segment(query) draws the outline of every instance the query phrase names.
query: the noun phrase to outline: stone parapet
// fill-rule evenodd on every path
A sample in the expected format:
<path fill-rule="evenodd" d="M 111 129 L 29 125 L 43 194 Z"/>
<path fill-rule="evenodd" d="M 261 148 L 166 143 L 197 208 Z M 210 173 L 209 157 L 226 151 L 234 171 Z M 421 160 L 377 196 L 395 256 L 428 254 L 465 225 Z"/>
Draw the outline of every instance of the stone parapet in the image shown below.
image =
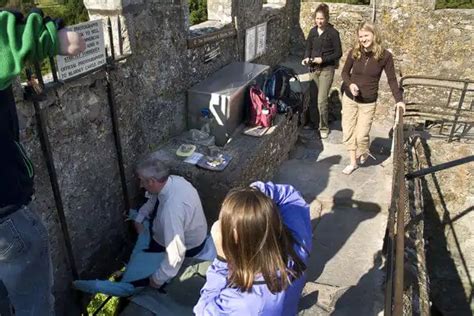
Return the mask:
<path fill-rule="evenodd" d="M 272 178 L 281 162 L 286 160 L 297 139 L 298 120 L 296 116 L 290 117 L 283 115 L 278 115 L 270 132 L 261 137 L 248 136 L 241 133 L 243 126 L 234 133 L 231 141 L 221 151 L 230 155 L 232 159 L 227 167 L 221 172 L 206 170 L 185 162 L 175 154 L 178 147 L 184 143 L 190 143 L 186 133 L 173 138 L 152 155 L 166 162 L 171 168 L 172 174 L 181 175 L 191 182 L 196 188 L 201 198 L 209 226 L 217 219 L 222 201 L 231 188 L 247 186 L 252 182 L 258 180 L 267 181 Z M 197 152 L 206 153 L 207 149 L 203 146 L 198 146 Z"/>

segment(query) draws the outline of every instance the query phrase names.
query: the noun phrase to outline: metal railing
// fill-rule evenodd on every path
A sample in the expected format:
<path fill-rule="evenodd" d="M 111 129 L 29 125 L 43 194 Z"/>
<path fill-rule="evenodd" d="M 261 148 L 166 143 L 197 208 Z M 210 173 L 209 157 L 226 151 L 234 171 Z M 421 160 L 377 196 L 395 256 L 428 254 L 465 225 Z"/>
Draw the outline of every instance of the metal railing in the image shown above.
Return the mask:
<path fill-rule="evenodd" d="M 474 161 L 474 156 L 470 156 L 406 174 L 405 157 L 404 117 L 410 117 L 414 107 L 421 105 L 417 102 L 407 102 L 407 111 L 404 115 L 401 109 L 397 109 L 397 113 L 393 130 L 392 154 L 393 160 L 392 188 L 387 231 L 386 247 L 385 247 L 387 259 L 386 269 L 385 302 L 384 314 L 388 316 L 395 315 L 403 315 L 404 267 L 405 243 L 405 215 L 408 211 L 408 189 L 406 181 L 465 163 L 470 163 Z M 465 101 L 467 93 L 474 92 L 474 81 L 466 80 L 458 80 L 411 76 L 402 78 L 401 85 L 405 90 L 412 87 L 450 88 L 448 100 L 443 107 L 451 110 L 452 118 L 442 118 L 445 125 L 448 121 L 452 126 L 447 141 L 452 141 L 459 124 L 464 125 L 465 130 L 474 125 L 474 120 L 464 119 L 472 116 L 473 104 L 466 106 Z M 460 98 L 455 107 L 450 106 L 454 90 L 460 91 Z"/>
<path fill-rule="evenodd" d="M 401 79 L 400 86 L 405 90 L 405 99 L 407 106 L 407 110 L 406 117 L 421 117 L 432 120 L 439 128 L 438 136 L 448 137 L 448 142 L 461 137 L 470 138 L 468 135 L 474 125 L 474 98 L 470 102 L 466 102 L 466 97 L 472 94 L 474 97 L 474 81 L 468 79 L 462 80 L 451 79 L 439 77 L 419 76 L 406 76 Z M 409 95 L 410 89 L 433 89 L 437 91 L 436 100 L 428 102 L 425 100 L 413 100 Z M 447 95 L 445 102 L 441 99 L 442 94 Z M 422 97 L 424 93 L 416 93 L 418 98 Z M 459 94 L 459 99 L 455 100 L 457 94 Z M 449 133 L 444 133 L 447 127 Z"/>
<path fill-rule="evenodd" d="M 386 248 L 387 261 L 386 270 L 385 299 L 385 308 L 384 312 L 386 316 L 395 315 L 402 315 L 403 311 L 403 290 L 404 268 L 404 236 L 405 230 L 404 215 L 408 205 L 408 201 L 407 188 L 405 184 L 405 162 L 404 143 L 403 120 L 403 112 L 399 107 L 394 127 L 392 155 L 393 159 L 392 191 L 387 231 Z"/>
<path fill-rule="evenodd" d="M 73 280 L 79 279 L 79 273 L 77 268 L 70 235 L 65 215 L 63 202 L 52 152 L 49 137 L 46 126 L 46 120 L 47 112 L 40 106 L 40 102 L 44 100 L 46 92 L 55 89 L 64 84 L 63 82 L 59 81 L 54 58 L 49 58 L 49 64 L 52 72 L 53 82 L 45 84 L 40 64 L 37 62 L 33 64 L 34 72 L 29 68 L 25 69 L 26 75 L 28 82 L 25 88 L 25 98 L 33 103 L 41 147 L 48 171 L 49 178 L 51 185 L 60 225 L 65 244 L 66 252 Z M 109 50 L 106 49 L 106 64 L 89 72 L 84 73 L 76 77 L 66 80 L 67 81 L 73 81 L 88 75 L 93 72 L 106 70 L 107 92 L 115 146 L 120 177 L 125 210 L 130 209 L 130 200 L 126 181 L 120 134 L 117 113 L 113 93 L 113 88 L 109 73 L 115 67 L 116 63 L 129 57 L 131 55 L 123 55 L 122 30 L 121 31 L 120 17 L 117 17 L 119 48 L 119 57 L 115 55 L 112 26 L 110 17 L 108 17 L 106 22 L 109 41 Z M 105 305 L 110 300 L 110 296 L 94 313 L 97 314 Z M 86 312 L 83 306 L 83 313 L 87 313 Z"/>

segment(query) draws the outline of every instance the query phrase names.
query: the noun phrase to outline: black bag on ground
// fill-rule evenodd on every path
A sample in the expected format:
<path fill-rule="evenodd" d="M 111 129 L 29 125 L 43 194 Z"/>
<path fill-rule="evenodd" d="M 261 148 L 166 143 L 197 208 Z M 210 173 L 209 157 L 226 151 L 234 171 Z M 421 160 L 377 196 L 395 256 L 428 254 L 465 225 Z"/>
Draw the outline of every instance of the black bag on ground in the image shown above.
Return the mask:
<path fill-rule="evenodd" d="M 267 79 L 264 84 L 263 90 L 266 96 L 273 102 L 277 104 L 279 114 L 280 113 L 287 113 L 289 108 L 291 108 L 293 113 L 301 111 L 303 102 L 302 101 L 302 93 L 298 92 L 292 91 L 290 81 L 297 81 L 301 92 L 301 84 L 295 71 L 290 68 L 282 66 L 277 66 L 270 76 Z"/>

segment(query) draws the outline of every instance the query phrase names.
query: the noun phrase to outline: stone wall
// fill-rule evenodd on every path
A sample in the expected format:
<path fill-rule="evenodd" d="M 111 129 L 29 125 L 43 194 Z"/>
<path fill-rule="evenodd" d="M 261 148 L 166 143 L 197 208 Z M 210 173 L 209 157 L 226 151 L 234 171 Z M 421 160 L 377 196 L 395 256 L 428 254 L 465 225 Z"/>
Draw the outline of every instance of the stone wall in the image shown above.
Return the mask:
<path fill-rule="evenodd" d="M 417 75 L 430 76 L 438 76 L 455 79 L 474 78 L 474 50 L 474 15 L 472 9 L 456 10 L 452 9 L 434 10 L 434 0 L 412 1 L 404 1 L 376 1 L 376 23 L 380 30 L 386 47 L 394 53 L 397 76 Z M 345 60 L 347 53 L 353 42 L 357 25 L 363 21 L 371 21 L 373 13 L 373 5 L 353 5 L 334 3 L 328 3 L 330 10 L 330 21 L 340 33 L 344 53 L 340 67 L 336 74 L 335 86 L 340 86 L 340 72 Z M 293 37 L 299 39 L 291 44 L 300 47 L 301 55 L 302 37 L 297 35 L 303 31 L 305 38 L 313 25 L 312 16 L 315 9 L 321 2 L 302 1 L 298 20 L 293 31 Z M 394 102 L 386 82 L 385 75 L 382 75 L 378 114 L 384 116 L 390 112 L 387 106 L 392 106 Z"/>
<path fill-rule="evenodd" d="M 127 185 L 131 198 L 140 194 L 133 169 L 139 158 L 155 150 L 186 129 L 186 90 L 227 64 L 244 59 L 245 29 L 267 21 L 267 53 L 252 62 L 275 65 L 291 53 L 300 53 L 311 24 L 311 14 L 318 2 L 272 1 L 264 6 L 261 0 L 217 1 L 222 4 L 231 3 L 232 7 L 223 10 L 231 13 L 232 23 L 226 18 L 189 28 L 187 1 L 173 0 L 85 0 L 91 19 L 112 17 L 116 46 L 118 37 L 116 17 L 120 17 L 125 52 L 132 54 L 107 72 L 103 70 L 47 91 L 47 101 L 41 102 L 45 116 L 76 263 L 81 277 L 103 277 L 118 266 L 130 244 L 127 226 L 123 221 L 124 206 L 107 96 L 107 79 L 111 85 L 112 97 L 117 107 Z M 434 11 L 416 6 L 416 10 L 404 6 L 377 7 L 377 20 L 382 23 L 387 46 L 394 51 L 398 68 L 405 74 L 422 74 L 472 78 L 473 16 L 469 10 L 446 10 Z M 76 315 L 70 288 L 71 275 L 47 170 L 39 142 L 32 103 L 22 101 L 22 92 L 17 84 L 16 89 L 22 129 L 22 138 L 36 167 L 36 192 L 32 206 L 38 210 L 48 228 L 55 272 L 55 290 L 58 314 Z M 339 4 L 330 4 L 332 22 L 341 33 L 344 51 L 348 50 L 353 31 L 358 22 L 371 18 L 371 7 Z M 236 28 L 236 35 L 216 40 L 194 48 L 188 48 L 188 41 L 196 36 L 230 28 Z M 269 162 L 260 170 L 268 179 L 274 169 Z M 382 83 L 382 100 L 390 100 L 386 85 Z M 277 143 L 269 147 L 272 151 L 287 150 Z M 241 179 L 253 179 L 250 175 L 242 175 Z M 388 112 L 387 107 L 379 107 L 380 111 Z M 216 53 L 215 57 L 209 60 L 210 53 Z"/>
<path fill-rule="evenodd" d="M 123 215 L 125 207 L 122 193 L 107 92 L 108 81 L 117 110 L 127 185 L 131 198 L 139 197 L 138 185 L 133 170 L 138 159 L 162 146 L 172 138 L 186 130 L 186 91 L 190 87 L 231 62 L 243 60 L 245 28 L 267 21 L 267 53 L 252 62 L 274 65 L 288 56 L 291 22 L 292 2 L 282 5 L 263 6 L 262 1 L 247 1 L 233 11 L 238 22 L 230 25 L 227 20 L 207 22 L 189 29 L 187 1 L 148 0 L 100 1 L 86 0 L 85 4 L 92 19 L 112 17 L 116 54 L 118 54 L 117 16 L 120 20 L 125 51 L 132 55 L 117 63 L 107 71 L 103 70 L 57 87 L 48 86 L 46 100 L 41 103 L 49 137 L 77 269 L 81 278 L 103 278 L 126 261 L 131 239 Z M 59 316 L 79 314 L 70 285 L 72 278 L 49 178 L 39 140 L 32 102 L 23 101 L 21 87 L 15 85 L 22 129 L 22 139 L 35 164 L 36 172 L 36 191 L 32 205 L 41 215 L 49 231 L 54 270 L 56 305 Z M 194 48 L 188 48 L 188 42 L 192 37 L 235 27 L 237 35 L 213 41 Z M 261 175 L 268 179 L 284 155 L 261 166 Z M 284 150 L 289 143 L 283 138 L 284 148 L 280 148 L 280 140 L 271 146 L 272 151 Z M 210 52 L 218 53 L 214 58 L 208 59 Z M 245 175 L 241 179 L 256 180 Z"/>

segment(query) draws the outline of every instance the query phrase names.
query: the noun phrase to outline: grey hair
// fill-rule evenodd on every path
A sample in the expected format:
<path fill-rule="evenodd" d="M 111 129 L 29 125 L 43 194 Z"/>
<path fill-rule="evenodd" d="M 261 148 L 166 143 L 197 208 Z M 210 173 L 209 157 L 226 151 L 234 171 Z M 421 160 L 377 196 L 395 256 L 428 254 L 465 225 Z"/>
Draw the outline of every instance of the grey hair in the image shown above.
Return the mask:
<path fill-rule="evenodd" d="M 160 182 L 166 181 L 170 174 L 170 171 L 168 166 L 157 158 L 147 157 L 138 164 L 136 168 L 136 172 L 141 176 L 147 179 L 151 179 L 152 178 Z"/>

